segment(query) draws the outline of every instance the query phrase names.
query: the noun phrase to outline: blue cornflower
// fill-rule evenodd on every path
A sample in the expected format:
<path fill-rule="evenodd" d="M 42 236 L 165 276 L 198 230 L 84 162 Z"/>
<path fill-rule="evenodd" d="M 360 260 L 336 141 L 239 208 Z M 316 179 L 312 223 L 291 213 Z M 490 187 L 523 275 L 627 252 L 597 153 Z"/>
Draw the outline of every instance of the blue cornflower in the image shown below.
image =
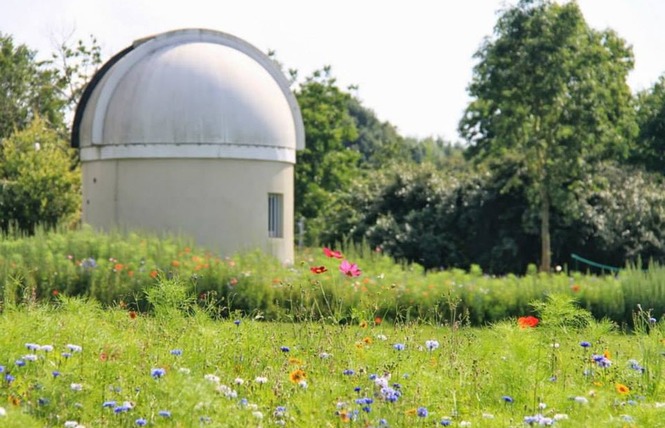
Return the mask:
<path fill-rule="evenodd" d="M 97 265 L 96 261 L 92 258 L 86 258 L 81 262 L 81 266 L 84 268 L 91 269 L 97 267 Z"/>
<path fill-rule="evenodd" d="M 597 365 L 603 368 L 606 368 L 611 366 L 611 360 L 602 355 L 595 354 L 592 356 L 593 362 L 594 360 L 597 364 Z"/>
<path fill-rule="evenodd" d="M 280 348 L 282 352 L 289 352 L 290 350 L 290 348 L 286 346 L 283 346 Z"/>
<path fill-rule="evenodd" d="M 3 373 L 5 371 L 5 367 L 1 365 L 0 366 L 0 373 Z"/>
<path fill-rule="evenodd" d="M 440 345 L 438 341 L 434 340 L 428 340 L 424 343 L 426 343 L 426 348 L 430 351 L 432 351 L 438 348 L 439 348 Z"/>
<path fill-rule="evenodd" d="M 21 359 L 19 359 L 15 361 L 15 363 L 18 367 L 22 367 L 26 365 L 25 361 Z"/>
<path fill-rule="evenodd" d="M 657 319 L 653 317 L 650 317 L 649 320 L 649 322 L 653 324 L 657 323 Z"/>
<path fill-rule="evenodd" d="M 350 376 L 355 374 L 355 371 L 351 369 L 348 369 L 344 370 L 343 374 L 346 375 Z"/>
<path fill-rule="evenodd" d="M 379 421 L 379 425 L 382 426 L 388 426 L 388 423 L 386 419 L 380 419 Z"/>
<path fill-rule="evenodd" d="M 160 410 L 158 413 L 159 416 L 166 418 L 170 418 L 171 416 L 171 412 L 167 410 Z"/>
<path fill-rule="evenodd" d="M 368 378 L 370 379 L 368 380 L 373 380 L 377 379 L 377 375 L 375 374 L 370 374 Z"/>
<path fill-rule="evenodd" d="M 66 347 L 72 352 L 82 352 L 82 347 L 78 345 L 71 344 L 67 344 Z"/>
<path fill-rule="evenodd" d="M 239 319 L 238 319 L 234 321 L 234 323 L 237 327 L 238 326 L 241 324 L 241 320 Z"/>
<path fill-rule="evenodd" d="M 584 347 L 582 348 L 587 348 L 591 346 L 590 342 L 586 341 L 582 341 L 581 343 L 580 341 L 580 346 Z"/>
<path fill-rule="evenodd" d="M 369 405 L 373 403 L 373 399 L 368 397 L 364 397 L 355 400 L 355 403 L 361 405 L 365 405 L 363 404 Z"/>
<path fill-rule="evenodd" d="M 13 382 L 15 379 L 15 377 L 10 374 L 6 374 L 5 376 L 5 380 L 9 383 Z"/>
<path fill-rule="evenodd" d="M 54 378 L 57 378 L 60 374 L 60 372 L 58 371 L 53 371 L 52 374 Z"/>
<path fill-rule="evenodd" d="M 645 368 L 640 365 L 637 360 L 632 359 L 628 361 L 628 362 L 631 369 L 644 373 L 645 372 Z"/>
<path fill-rule="evenodd" d="M 73 354 L 66 352 L 64 352 L 60 355 L 62 355 L 62 357 L 66 358 L 70 358 L 72 355 Z"/>
<path fill-rule="evenodd" d="M 40 349 L 40 345 L 32 343 L 26 343 L 25 345 L 27 349 L 31 351 L 35 351 Z"/>
<path fill-rule="evenodd" d="M 176 356 L 181 356 L 183 352 L 181 349 L 174 349 L 170 351 L 170 354 Z"/>
<path fill-rule="evenodd" d="M 147 424 L 147 420 L 143 418 L 138 418 L 140 419 L 136 419 L 135 424 L 138 426 L 145 426 Z"/>
<path fill-rule="evenodd" d="M 444 418 L 440 420 L 440 425 L 445 426 L 449 426 L 453 423 L 452 422 L 449 418 Z"/>
<path fill-rule="evenodd" d="M 401 343 L 398 343 L 393 345 L 394 349 L 401 351 L 405 349 L 405 345 Z"/>
<path fill-rule="evenodd" d="M 418 416 L 423 418 L 428 416 L 428 411 L 426 407 L 419 407 L 417 410 L 417 416 Z"/>
<path fill-rule="evenodd" d="M 116 407 L 116 401 L 105 401 L 102 406 L 105 408 L 111 408 Z"/>
<path fill-rule="evenodd" d="M 163 377 L 166 373 L 165 369 L 161 368 L 153 368 L 151 371 L 151 376 L 156 379 L 159 378 Z"/>
<path fill-rule="evenodd" d="M 120 413 L 127 412 L 132 408 L 124 403 L 123 405 L 115 407 L 114 409 L 114 413 L 118 414 Z"/>
<path fill-rule="evenodd" d="M 512 397 L 506 395 L 505 394 L 502 398 L 503 401 L 507 403 L 513 403 L 513 401 L 514 401 Z"/>
<path fill-rule="evenodd" d="M 401 395 L 402 394 L 398 391 L 392 388 L 388 387 L 383 387 L 385 388 L 381 388 L 381 394 L 384 399 L 389 402 L 393 403 L 397 401 Z"/>
<path fill-rule="evenodd" d="M 245 407 L 246 406 L 249 404 L 249 400 L 248 402 L 247 398 L 242 398 L 239 403 L 241 407 Z"/>
<path fill-rule="evenodd" d="M 401 384 L 397 383 L 393 383 L 392 387 L 398 390 L 401 389 Z"/>
<path fill-rule="evenodd" d="M 286 407 L 282 406 L 278 406 L 275 410 L 273 414 L 276 418 L 280 418 L 284 416 L 286 412 Z"/>
<path fill-rule="evenodd" d="M 362 409 L 364 412 L 369 413 L 371 412 L 371 407 L 369 406 L 363 406 Z"/>
<path fill-rule="evenodd" d="M 359 392 L 361 391 L 361 387 L 360 386 L 356 386 L 354 389 L 354 392 Z"/>

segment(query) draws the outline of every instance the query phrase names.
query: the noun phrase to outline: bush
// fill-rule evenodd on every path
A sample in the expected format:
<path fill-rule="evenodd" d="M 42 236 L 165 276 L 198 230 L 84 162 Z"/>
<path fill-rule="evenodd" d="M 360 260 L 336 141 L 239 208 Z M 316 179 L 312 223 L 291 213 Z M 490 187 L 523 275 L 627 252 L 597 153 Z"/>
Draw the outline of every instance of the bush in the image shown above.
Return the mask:
<path fill-rule="evenodd" d="M 48 128 L 43 120 L 36 118 L 25 130 L 19 131 L 3 141 L 0 150 L 0 230 L 6 232 L 11 228 L 18 228 L 21 232 L 33 233 L 38 224 L 51 228 L 60 223 L 71 223 L 78 220 L 81 200 L 80 191 L 80 174 L 74 160 L 74 155 L 66 142 L 60 138 L 54 130 Z"/>

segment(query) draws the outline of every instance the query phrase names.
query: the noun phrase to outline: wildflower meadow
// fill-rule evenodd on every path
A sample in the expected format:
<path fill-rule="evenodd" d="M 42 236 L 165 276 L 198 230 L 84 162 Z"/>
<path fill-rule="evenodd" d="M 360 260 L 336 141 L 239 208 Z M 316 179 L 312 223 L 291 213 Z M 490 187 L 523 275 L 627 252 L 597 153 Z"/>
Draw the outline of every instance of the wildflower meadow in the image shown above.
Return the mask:
<path fill-rule="evenodd" d="M 663 386 L 664 337 L 662 323 L 662 273 L 659 267 L 626 269 L 616 276 L 596 276 L 567 272 L 491 278 L 476 270 L 426 272 L 416 266 L 401 266 L 370 248 L 317 248 L 301 251 L 292 266 L 284 266 L 256 252 L 222 259 L 181 239 L 98 233 L 86 230 L 39 233 L 32 238 L 6 237 L 0 242 L 0 280 L 3 288 L 0 321 L 0 427 L 134 427 L 139 426 L 190 427 L 347 426 L 380 427 L 425 426 L 492 427 L 550 426 L 577 427 L 665 427 L 665 392 Z"/>

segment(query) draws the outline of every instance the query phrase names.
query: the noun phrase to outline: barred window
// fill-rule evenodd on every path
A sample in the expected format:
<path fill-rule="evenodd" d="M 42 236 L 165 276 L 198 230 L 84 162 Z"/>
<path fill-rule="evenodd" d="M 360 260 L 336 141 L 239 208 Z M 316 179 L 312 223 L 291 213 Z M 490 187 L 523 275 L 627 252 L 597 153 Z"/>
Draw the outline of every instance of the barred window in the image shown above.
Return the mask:
<path fill-rule="evenodd" d="M 268 196 L 268 231 L 269 237 L 278 238 L 283 238 L 283 194 L 269 193 Z"/>

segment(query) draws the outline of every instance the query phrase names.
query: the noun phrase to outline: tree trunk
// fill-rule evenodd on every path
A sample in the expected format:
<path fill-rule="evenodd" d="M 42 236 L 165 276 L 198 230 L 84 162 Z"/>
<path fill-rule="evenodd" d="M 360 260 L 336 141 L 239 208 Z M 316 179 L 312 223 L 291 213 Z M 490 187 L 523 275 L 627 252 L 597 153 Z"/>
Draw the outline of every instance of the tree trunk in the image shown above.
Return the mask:
<path fill-rule="evenodd" d="M 549 195 L 546 190 L 545 186 L 542 186 L 540 193 L 541 199 L 540 215 L 541 219 L 541 255 L 540 272 L 550 272 L 551 266 L 551 254 L 550 231 L 550 200 Z"/>

